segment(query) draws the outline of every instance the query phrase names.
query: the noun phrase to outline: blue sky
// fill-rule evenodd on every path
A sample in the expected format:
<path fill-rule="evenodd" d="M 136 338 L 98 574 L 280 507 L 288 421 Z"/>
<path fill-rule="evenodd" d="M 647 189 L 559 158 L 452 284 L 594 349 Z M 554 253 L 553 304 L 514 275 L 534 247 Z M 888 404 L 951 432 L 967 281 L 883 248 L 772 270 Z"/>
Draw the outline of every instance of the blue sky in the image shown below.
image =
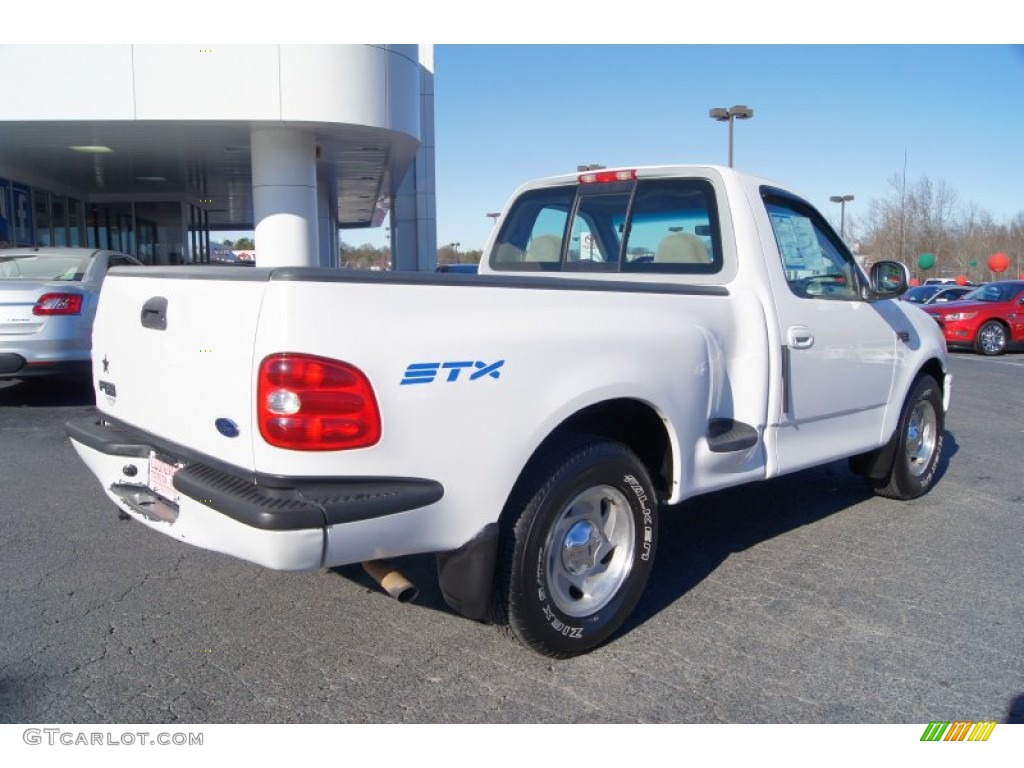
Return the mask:
<path fill-rule="evenodd" d="M 463 250 L 482 247 L 492 224 L 486 213 L 499 210 L 517 185 L 529 179 L 575 170 L 577 164 L 594 162 L 609 166 L 672 163 L 727 163 L 728 126 L 708 118 L 709 108 L 744 104 L 755 110 L 753 119 L 735 123 L 735 167 L 790 185 L 837 222 L 840 208 L 828 196 L 853 193 L 855 200 L 846 207 L 847 222 L 866 218 L 871 201 L 892 195 L 891 179 L 906 170 L 908 184 L 924 176 L 955 189 L 961 206 L 972 204 L 1004 223 L 1024 209 L 1024 46 L 992 44 L 970 45 L 754 45 L 494 45 L 435 45 L 435 106 L 438 243 L 460 242 Z M 352 245 L 384 242 L 383 232 L 347 231 L 341 238 Z"/>
<path fill-rule="evenodd" d="M 84 38 L 96 42 L 189 42 L 211 33 L 214 41 L 258 43 L 364 43 L 374 40 L 433 43 L 435 64 L 436 186 L 439 246 L 456 240 L 465 249 L 482 247 L 492 225 L 485 213 L 499 210 L 520 182 L 572 170 L 579 164 L 632 165 L 680 162 L 727 163 L 728 128 L 708 117 L 708 109 L 743 104 L 754 109 L 754 117 L 735 126 L 735 166 L 793 187 L 835 220 L 839 206 L 828 201 L 829 195 L 854 194 L 846 209 L 848 223 L 866 220 L 871 201 L 891 195 L 890 180 L 905 170 L 910 184 L 924 176 L 955 189 L 961 205 L 974 205 L 1004 223 L 1024 208 L 1024 58 L 1014 6 L 1002 0 L 973 0 L 969 5 L 898 3 L 882 0 L 825 6 L 815 0 L 732 0 L 728 3 L 674 5 L 646 0 L 611 6 L 573 0 L 521 0 L 505 5 L 471 3 L 464 0 L 391 0 L 385 5 L 324 4 L 318 0 L 289 0 L 287 13 L 202 0 L 183 0 L 155 26 L 139 23 L 134 0 L 96 0 L 104 14 L 51 13 L 51 6 L 14 6 L 12 26 L 42 42 L 80 42 L 83 24 L 95 27 Z M 341 239 L 353 245 L 386 242 L 383 229 L 343 231 Z"/>

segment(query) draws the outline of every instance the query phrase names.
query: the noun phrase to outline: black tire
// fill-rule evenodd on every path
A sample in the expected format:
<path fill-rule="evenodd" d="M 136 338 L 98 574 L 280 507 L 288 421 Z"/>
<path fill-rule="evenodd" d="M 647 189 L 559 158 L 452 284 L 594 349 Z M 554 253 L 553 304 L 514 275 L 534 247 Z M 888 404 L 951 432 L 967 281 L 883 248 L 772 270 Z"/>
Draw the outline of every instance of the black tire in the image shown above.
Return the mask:
<path fill-rule="evenodd" d="M 942 450 L 944 430 L 944 413 L 942 405 L 942 393 L 935 379 L 927 375 L 922 375 L 914 382 L 904 404 L 897 427 L 895 452 L 892 466 L 884 477 L 872 481 L 875 492 L 884 497 L 902 500 L 917 498 L 927 492 L 935 482 Z"/>
<path fill-rule="evenodd" d="M 1001 323 L 993 319 L 983 324 L 979 329 L 974 342 L 974 348 L 977 353 L 989 356 L 1002 355 L 1005 351 L 1007 346 L 1009 333 L 1007 328 Z"/>
<path fill-rule="evenodd" d="M 518 641 L 543 655 L 565 659 L 593 649 L 617 630 L 636 607 L 652 569 L 657 539 L 657 506 L 655 490 L 644 465 L 628 446 L 607 439 L 577 437 L 560 443 L 530 463 L 504 511 L 501 550 L 496 585 L 494 618 L 505 624 Z"/>

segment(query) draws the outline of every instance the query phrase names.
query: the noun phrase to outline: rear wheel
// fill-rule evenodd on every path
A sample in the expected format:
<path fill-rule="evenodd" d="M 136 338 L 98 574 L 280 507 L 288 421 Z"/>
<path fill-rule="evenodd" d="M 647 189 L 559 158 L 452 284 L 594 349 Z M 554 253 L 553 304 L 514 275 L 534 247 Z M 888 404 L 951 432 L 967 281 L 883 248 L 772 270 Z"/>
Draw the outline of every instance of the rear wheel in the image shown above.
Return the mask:
<path fill-rule="evenodd" d="M 506 509 L 496 603 L 498 618 L 505 620 L 516 639 L 539 653 L 563 659 L 592 649 L 613 634 L 632 612 L 643 591 L 652 568 L 657 535 L 657 513 L 654 489 L 644 465 L 626 445 L 601 439 L 573 439 L 532 462 Z"/>
<path fill-rule="evenodd" d="M 944 425 L 944 415 L 941 392 L 937 383 L 931 376 L 924 375 L 917 380 L 911 389 L 903 406 L 895 438 L 897 442 L 892 466 L 884 477 L 873 481 L 875 491 L 880 495 L 895 499 L 908 500 L 923 495 L 934 483 L 941 454 Z"/>
<path fill-rule="evenodd" d="M 983 324 L 977 333 L 974 344 L 975 351 L 980 354 L 992 356 L 1004 353 L 1008 342 L 1008 334 L 1007 329 L 1001 322 L 990 320 Z"/>

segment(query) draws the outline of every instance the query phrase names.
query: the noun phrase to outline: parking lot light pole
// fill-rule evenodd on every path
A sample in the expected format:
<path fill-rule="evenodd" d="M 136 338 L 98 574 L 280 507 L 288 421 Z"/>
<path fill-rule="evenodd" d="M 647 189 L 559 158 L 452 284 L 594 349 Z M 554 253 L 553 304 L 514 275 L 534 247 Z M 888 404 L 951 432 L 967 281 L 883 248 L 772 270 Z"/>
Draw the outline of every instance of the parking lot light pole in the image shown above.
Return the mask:
<path fill-rule="evenodd" d="M 753 110 L 743 105 L 735 105 L 727 109 L 725 108 L 712 108 L 709 112 L 709 116 L 713 119 L 720 122 L 728 122 L 729 126 L 729 145 L 728 164 L 730 168 L 733 167 L 733 132 L 734 120 L 739 119 L 744 120 L 753 117 Z"/>
<path fill-rule="evenodd" d="M 854 197 L 851 193 L 846 195 L 834 196 L 830 196 L 830 201 L 841 205 L 841 218 L 840 237 L 845 241 L 845 204 L 854 200 Z"/>

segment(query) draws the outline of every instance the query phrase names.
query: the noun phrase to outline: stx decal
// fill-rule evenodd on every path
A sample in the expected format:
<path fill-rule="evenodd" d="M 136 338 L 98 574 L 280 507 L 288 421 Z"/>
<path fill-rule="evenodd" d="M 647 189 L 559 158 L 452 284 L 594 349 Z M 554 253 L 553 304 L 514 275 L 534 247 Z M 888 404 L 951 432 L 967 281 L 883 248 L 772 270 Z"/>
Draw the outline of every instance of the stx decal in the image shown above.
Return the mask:
<path fill-rule="evenodd" d="M 458 381 L 463 371 L 469 372 L 468 381 L 474 381 L 486 377 L 498 379 L 505 361 L 501 360 L 489 364 L 482 361 L 459 361 L 416 363 L 409 364 L 399 385 L 424 384 L 433 383 L 440 373 L 447 372 L 443 380 L 450 383 Z"/>

